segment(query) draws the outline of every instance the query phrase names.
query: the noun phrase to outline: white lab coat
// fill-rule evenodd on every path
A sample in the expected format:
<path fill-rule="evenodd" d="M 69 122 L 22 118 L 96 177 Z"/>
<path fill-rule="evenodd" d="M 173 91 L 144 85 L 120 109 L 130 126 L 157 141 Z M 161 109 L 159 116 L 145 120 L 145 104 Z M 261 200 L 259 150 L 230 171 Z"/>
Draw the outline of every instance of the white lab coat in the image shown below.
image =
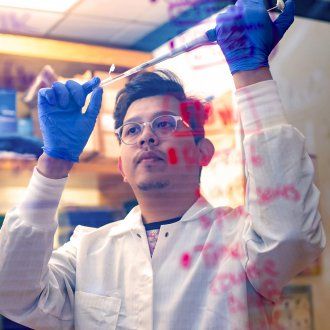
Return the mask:
<path fill-rule="evenodd" d="M 325 237 L 318 212 L 319 192 L 313 184 L 313 166 L 305 148 L 303 136 L 285 121 L 275 82 L 267 81 L 238 90 L 236 95 L 245 133 L 244 147 L 246 155 L 247 195 L 245 209 L 214 209 L 202 198 L 189 209 L 180 221 L 161 227 L 155 251 L 151 259 L 139 207 L 134 208 L 125 219 L 96 229 L 78 226 L 70 241 L 56 251 L 52 251 L 54 233 L 57 227 L 55 212 L 67 179 L 54 180 L 45 178 L 35 170 L 23 199 L 17 206 L 8 212 L 0 235 L 0 313 L 18 322 L 36 329 L 170 329 L 271 329 L 271 310 L 281 288 L 310 262 L 319 256 L 325 245 Z M 300 194 L 263 194 L 263 203 L 259 201 L 258 190 L 276 186 L 278 192 L 286 186 L 294 187 Z M 252 145 L 262 158 L 262 166 L 255 165 L 248 154 Z"/>

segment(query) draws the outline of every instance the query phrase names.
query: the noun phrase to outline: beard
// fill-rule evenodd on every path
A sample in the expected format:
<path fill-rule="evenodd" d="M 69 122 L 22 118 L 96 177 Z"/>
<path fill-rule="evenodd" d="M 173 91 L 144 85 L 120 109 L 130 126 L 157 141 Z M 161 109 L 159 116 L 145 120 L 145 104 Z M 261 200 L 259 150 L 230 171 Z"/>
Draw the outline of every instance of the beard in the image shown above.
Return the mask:
<path fill-rule="evenodd" d="M 146 191 L 157 190 L 163 189 L 169 186 L 169 181 L 155 181 L 151 182 L 143 182 L 137 185 L 138 189 L 142 191 Z"/>

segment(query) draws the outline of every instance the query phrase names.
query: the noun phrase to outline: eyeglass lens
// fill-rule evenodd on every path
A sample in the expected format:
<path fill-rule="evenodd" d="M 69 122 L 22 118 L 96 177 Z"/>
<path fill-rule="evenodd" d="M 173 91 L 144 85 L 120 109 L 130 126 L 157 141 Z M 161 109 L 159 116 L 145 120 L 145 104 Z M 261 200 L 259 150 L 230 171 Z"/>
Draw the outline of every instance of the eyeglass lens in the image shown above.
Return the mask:
<path fill-rule="evenodd" d="M 154 133 L 160 138 L 168 135 L 172 133 L 176 128 L 176 120 L 174 116 L 168 115 L 164 115 L 155 118 L 151 123 L 151 128 Z M 139 123 L 128 123 L 123 125 L 121 134 L 121 138 L 124 143 L 129 144 L 134 144 L 138 137 L 142 133 L 144 124 Z"/>

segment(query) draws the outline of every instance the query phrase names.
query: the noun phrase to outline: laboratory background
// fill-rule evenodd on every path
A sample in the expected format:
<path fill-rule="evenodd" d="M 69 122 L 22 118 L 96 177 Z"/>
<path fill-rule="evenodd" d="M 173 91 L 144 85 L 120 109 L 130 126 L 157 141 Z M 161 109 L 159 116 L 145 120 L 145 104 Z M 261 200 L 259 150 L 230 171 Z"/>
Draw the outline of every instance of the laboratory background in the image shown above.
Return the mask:
<path fill-rule="evenodd" d="M 75 80 L 82 83 L 94 76 L 104 79 L 116 77 L 141 64 L 174 51 L 214 27 L 216 15 L 235 1 L 207 0 L 0 0 L 0 227 L 6 212 L 22 197 L 38 158 L 42 153 L 42 140 L 37 111 L 37 95 L 40 88 L 51 86 L 54 81 Z M 330 241 L 330 0 L 296 0 L 296 21 L 271 55 L 271 71 L 278 85 L 289 122 L 304 134 L 308 151 L 315 165 L 315 182 L 321 192 L 320 209 L 328 241 Z M 211 110 L 206 126 L 206 135 L 215 144 L 216 154 L 209 166 L 203 170 L 201 182 L 202 192 L 212 204 L 235 206 L 244 203 L 244 156 L 242 152 L 242 134 L 233 97 L 234 87 L 229 69 L 218 45 L 210 42 L 208 44 L 154 65 L 149 69 L 170 69 L 181 78 L 189 95 L 198 96 Z M 59 224 L 54 243 L 54 249 L 68 241 L 76 225 L 98 227 L 123 218 L 136 203 L 130 187 L 123 181 L 117 166 L 119 147 L 114 131 L 113 109 L 117 93 L 130 78 L 125 77 L 104 87 L 102 108 L 92 135 L 78 163 L 73 167 L 57 213 Z M 275 312 L 283 329 L 330 330 L 330 244 L 322 256 L 288 284 L 284 290 L 283 302 Z M 0 329 L 27 329 L 5 318 L 0 316 Z M 275 7 L 276 1 L 265 1 L 267 8 Z M 269 13 L 275 19 L 279 12 L 275 10 Z"/>

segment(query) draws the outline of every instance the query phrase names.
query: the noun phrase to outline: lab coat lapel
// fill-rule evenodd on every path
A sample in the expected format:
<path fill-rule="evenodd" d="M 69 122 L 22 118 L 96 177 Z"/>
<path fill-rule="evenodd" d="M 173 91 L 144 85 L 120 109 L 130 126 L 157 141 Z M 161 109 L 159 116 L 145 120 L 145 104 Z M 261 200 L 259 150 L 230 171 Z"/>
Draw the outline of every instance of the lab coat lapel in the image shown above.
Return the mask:
<path fill-rule="evenodd" d="M 125 224 L 129 230 L 133 239 L 138 250 L 142 252 L 149 262 L 151 262 L 151 258 L 149 249 L 149 245 L 147 239 L 145 228 L 142 221 L 141 211 L 139 206 L 135 206 L 129 213 L 124 220 Z"/>

